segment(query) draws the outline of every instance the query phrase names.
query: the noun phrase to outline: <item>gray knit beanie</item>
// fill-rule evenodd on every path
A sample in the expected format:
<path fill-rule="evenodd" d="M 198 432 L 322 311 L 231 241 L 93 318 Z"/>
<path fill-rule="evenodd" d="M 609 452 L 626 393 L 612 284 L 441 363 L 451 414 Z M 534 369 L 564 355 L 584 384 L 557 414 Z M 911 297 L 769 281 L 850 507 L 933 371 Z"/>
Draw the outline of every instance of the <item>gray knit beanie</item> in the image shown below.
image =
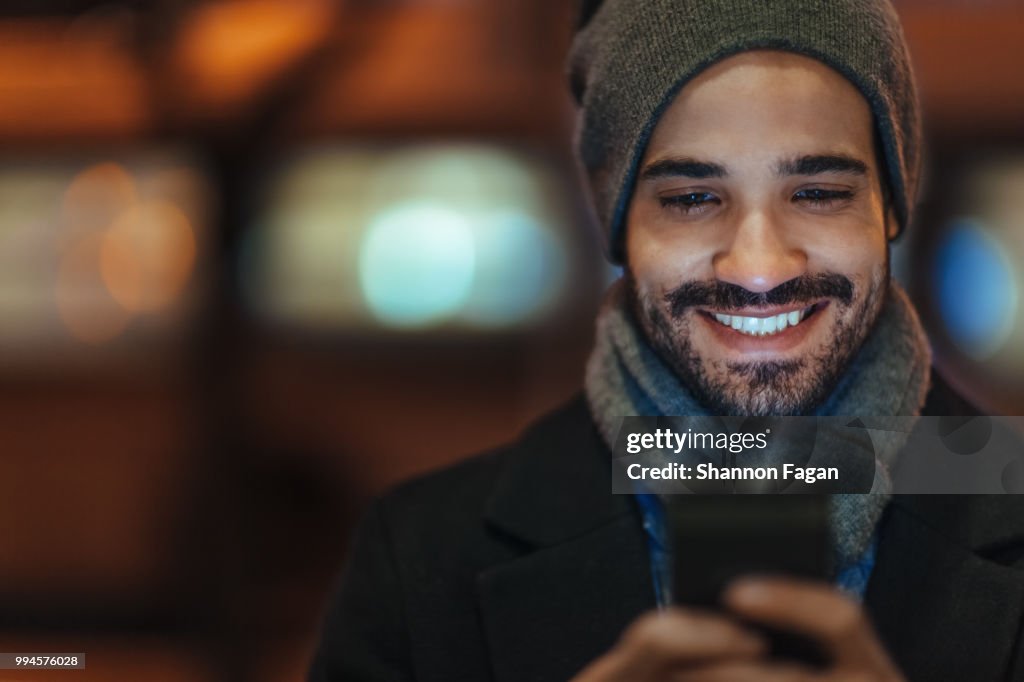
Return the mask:
<path fill-rule="evenodd" d="M 682 87 L 699 72 L 725 57 L 753 49 L 778 49 L 812 57 L 835 69 L 861 91 L 873 112 L 893 208 L 902 230 L 909 223 L 916 198 L 919 175 L 921 138 L 918 106 L 908 54 L 898 17 L 888 0 L 605 0 L 599 3 L 588 0 L 569 57 L 571 85 L 580 110 L 576 144 L 601 226 L 605 230 L 605 250 L 611 262 L 623 263 L 625 221 L 638 167 L 657 121 Z"/>

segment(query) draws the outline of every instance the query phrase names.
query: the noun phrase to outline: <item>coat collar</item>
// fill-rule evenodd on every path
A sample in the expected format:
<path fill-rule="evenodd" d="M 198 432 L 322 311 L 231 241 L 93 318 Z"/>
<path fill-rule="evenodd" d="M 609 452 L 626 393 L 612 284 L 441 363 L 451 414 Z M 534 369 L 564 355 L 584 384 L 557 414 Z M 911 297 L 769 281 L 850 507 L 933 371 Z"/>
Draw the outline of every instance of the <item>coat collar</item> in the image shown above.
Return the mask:
<path fill-rule="evenodd" d="M 526 433 L 506 461 L 484 515 L 491 528 L 524 550 L 514 558 L 484 569 L 476 577 L 477 596 L 495 682 L 566 680 L 610 648 L 635 618 L 656 606 L 646 541 L 632 497 L 611 493 L 611 456 L 594 428 L 584 400 L 579 397 Z"/>
<path fill-rule="evenodd" d="M 881 638 L 909 679 L 957 679 L 990 680 L 1005 679 L 1013 667 L 1024 602 L 1024 573 L 1010 565 L 1006 552 L 1015 547 L 1018 555 L 1024 541 L 1024 500 L 1017 496 L 905 496 L 895 496 L 881 524 L 877 561 L 868 588 L 865 602 Z"/>
<path fill-rule="evenodd" d="M 484 519 L 499 530 L 533 546 L 550 546 L 569 540 L 636 512 L 631 496 L 611 494 L 611 454 L 597 432 L 584 399 L 578 396 L 565 406 L 531 428 L 513 448 L 500 475 L 487 505 Z"/>
<path fill-rule="evenodd" d="M 656 607 L 645 540 L 636 520 L 629 516 L 622 516 L 601 527 L 561 543 L 536 549 L 515 559 L 489 567 L 477 575 L 476 586 L 480 614 L 495 682 L 552 681 L 570 679 L 586 665 L 608 651 L 637 616 Z"/>

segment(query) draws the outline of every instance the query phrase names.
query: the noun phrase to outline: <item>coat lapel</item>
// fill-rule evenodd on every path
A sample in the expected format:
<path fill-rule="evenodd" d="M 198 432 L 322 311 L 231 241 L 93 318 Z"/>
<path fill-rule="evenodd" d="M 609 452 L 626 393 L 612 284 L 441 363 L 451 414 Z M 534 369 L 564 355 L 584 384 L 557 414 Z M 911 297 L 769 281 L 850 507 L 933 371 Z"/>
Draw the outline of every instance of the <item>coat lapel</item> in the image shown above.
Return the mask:
<path fill-rule="evenodd" d="M 611 524 L 577 539 L 538 550 L 511 562 L 494 567 L 480 574 L 477 582 L 482 619 L 496 682 L 551 681 L 569 679 L 589 662 L 610 649 L 631 621 L 655 606 L 645 546 L 634 519 L 624 517 Z"/>
<path fill-rule="evenodd" d="M 865 600 L 877 630 L 908 679 L 1007 680 L 1017 643 L 1024 601 L 1024 572 L 997 560 L 1001 548 L 1020 547 L 1024 536 L 1022 526 L 1022 503 L 1013 496 L 998 496 L 998 502 L 977 496 L 901 496 L 894 499 L 882 525 L 877 560 Z"/>
<path fill-rule="evenodd" d="M 487 568 L 476 576 L 479 607 L 496 682 L 565 680 L 613 645 L 627 625 L 641 613 L 655 607 L 646 541 L 633 499 L 611 493 L 610 455 L 594 428 L 584 402 L 578 399 L 557 419 L 546 422 L 526 436 L 500 477 L 486 512 L 489 526 L 524 550 L 516 558 Z"/>

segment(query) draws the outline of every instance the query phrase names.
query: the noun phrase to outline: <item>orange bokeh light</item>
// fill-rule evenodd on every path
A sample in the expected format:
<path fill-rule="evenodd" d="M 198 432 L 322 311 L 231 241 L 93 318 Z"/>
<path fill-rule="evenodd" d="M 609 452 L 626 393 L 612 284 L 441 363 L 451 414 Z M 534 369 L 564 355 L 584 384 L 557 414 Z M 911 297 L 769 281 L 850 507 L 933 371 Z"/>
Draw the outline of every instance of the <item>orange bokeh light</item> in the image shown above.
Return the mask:
<path fill-rule="evenodd" d="M 324 40 L 331 28 L 336 3 L 326 0 L 222 0 L 197 6 L 186 20 L 180 34 L 174 60 L 189 89 L 183 95 L 207 106 L 230 107 L 243 103 L 296 59 Z"/>
<path fill-rule="evenodd" d="M 58 312 L 69 332 L 78 340 L 92 344 L 100 344 L 116 337 L 124 331 L 128 324 L 130 316 L 126 310 L 114 300 L 102 285 L 98 265 L 102 236 L 97 233 L 76 240 L 64 253 L 59 266 L 54 290 Z"/>
<path fill-rule="evenodd" d="M 153 312 L 165 307 L 177 298 L 188 280 L 194 266 L 196 254 L 195 236 L 189 220 L 178 207 L 168 202 L 153 201 L 137 205 L 124 212 L 104 234 L 99 256 L 99 265 L 103 280 L 112 297 L 126 310 L 133 313 Z"/>

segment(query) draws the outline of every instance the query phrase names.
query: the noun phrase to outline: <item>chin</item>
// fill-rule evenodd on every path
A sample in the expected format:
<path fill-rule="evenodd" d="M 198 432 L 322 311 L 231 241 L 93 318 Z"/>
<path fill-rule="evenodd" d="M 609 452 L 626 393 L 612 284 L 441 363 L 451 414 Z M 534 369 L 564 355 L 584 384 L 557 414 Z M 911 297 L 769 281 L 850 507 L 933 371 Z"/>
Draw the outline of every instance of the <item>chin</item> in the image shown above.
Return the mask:
<path fill-rule="evenodd" d="M 823 377 L 801 360 L 788 360 L 749 363 L 730 367 L 727 375 L 702 390 L 716 392 L 717 396 L 712 399 L 725 414 L 745 416 L 766 416 L 806 414 L 811 411 L 827 397 L 832 382 L 823 381 Z"/>
<path fill-rule="evenodd" d="M 853 326 L 840 324 L 836 320 L 825 343 L 807 338 L 798 352 L 740 354 L 712 352 L 702 353 L 693 347 L 689 352 L 674 353 L 673 365 L 677 373 L 699 401 L 718 415 L 753 416 L 779 416 L 808 414 L 825 401 L 843 376 L 863 340 L 852 333 Z M 687 348 L 685 341 L 679 348 Z"/>

